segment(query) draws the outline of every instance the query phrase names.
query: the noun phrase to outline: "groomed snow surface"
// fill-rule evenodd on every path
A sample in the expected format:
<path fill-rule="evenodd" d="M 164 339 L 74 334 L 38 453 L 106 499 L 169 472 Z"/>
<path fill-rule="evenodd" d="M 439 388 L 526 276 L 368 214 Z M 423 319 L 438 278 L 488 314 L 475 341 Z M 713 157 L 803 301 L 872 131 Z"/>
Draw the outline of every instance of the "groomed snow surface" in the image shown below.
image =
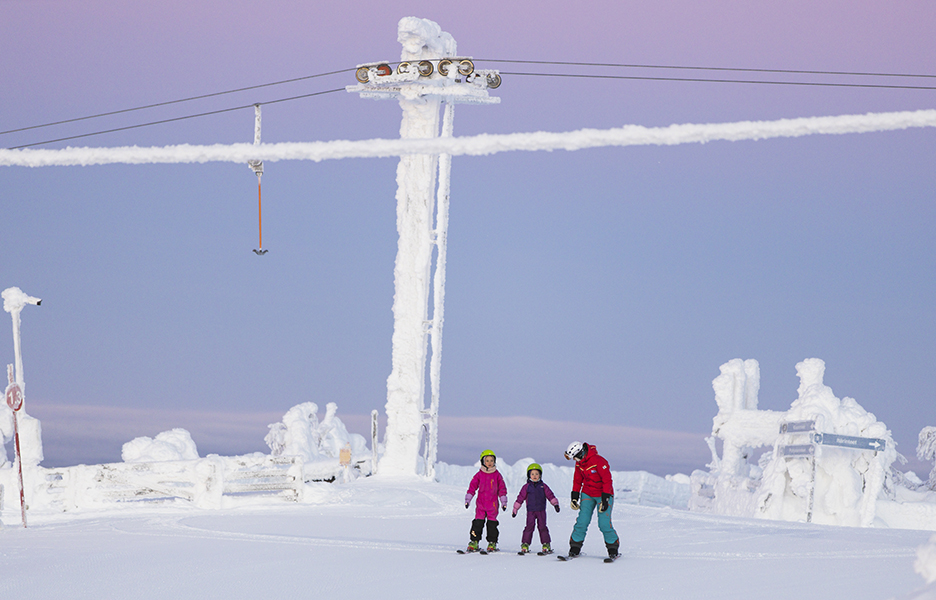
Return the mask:
<path fill-rule="evenodd" d="M 137 504 L 82 514 L 32 516 L 28 530 L 8 524 L 0 533 L 0 598 L 533 598 L 774 599 L 807 598 L 887 599 L 936 598 L 936 588 L 926 588 L 922 574 L 933 578 L 936 550 L 927 543 L 933 532 L 814 525 L 703 515 L 681 510 L 620 504 L 614 508 L 614 522 L 621 539 L 622 559 L 610 565 L 599 560 L 606 552 L 594 524 L 583 547 L 587 557 L 563 564 L 553 556 L 517 556 L 525 508 L 515 520 L 506 512 L 501 520 L 501 552 L 492 556 L 459 555 L 454 551 L 466 545 L 473 511 L 463 509 L 464 485 L 433 483 L 417 478 L 382 478 L 378 476 L 341 484 L 309 483 L 303 504 L 287 503 L 204 511 L 181 506 Z M 563 512 L 549 512 L 548 521 L 556 549 L 565 550 L 575 514 L 568 506 L 568 490 L 556 488 Z M 509 488 L 511 503 L 518 490 L 515 484 Z"/>

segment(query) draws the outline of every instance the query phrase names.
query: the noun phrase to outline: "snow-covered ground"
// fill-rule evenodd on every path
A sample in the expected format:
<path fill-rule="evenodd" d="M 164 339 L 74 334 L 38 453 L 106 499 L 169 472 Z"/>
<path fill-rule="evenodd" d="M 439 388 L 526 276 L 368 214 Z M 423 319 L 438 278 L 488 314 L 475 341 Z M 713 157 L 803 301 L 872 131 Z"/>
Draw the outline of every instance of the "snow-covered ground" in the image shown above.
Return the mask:
<path fill-rule="evenodd" d="M 690 600 L 696 598 L 740 599 L 839 598 L 847 599 L 936 598 L 914 567 L 919 547 L 924 547 L 933 532 L 890 529 L 839 527 L 703 515 L 677 509 L 616 505 L 613 519 L 620 536 L 623 559 L 609 565 L 597 560 L 605 551 L 597 530 L 590 530 L 584 547 L 587 557 L 565 564 L 552 557 L 517 556 L 524 513 L 512 520 L 507 512 L 501 522 L 501 553 L 487 556 L 455 554 L 466 543 L 472 514 L 463 507 L 464 486 L 428 482 L 421 479 L 371 477 L 339 485 L 309 484 L 305 504 L 283 503 L 204 511 L 185 506 L 135 504 L 102 511 L 32 516 L 28 530 L 9 524 L 0 532 L 0 598 L 465 598 L 616 597 Z M 557 489 L 563 512 L 549 514 L 549 525 L 557 549 L 565 549 L 575 513 L 568 508 L 568 490 Z"/>

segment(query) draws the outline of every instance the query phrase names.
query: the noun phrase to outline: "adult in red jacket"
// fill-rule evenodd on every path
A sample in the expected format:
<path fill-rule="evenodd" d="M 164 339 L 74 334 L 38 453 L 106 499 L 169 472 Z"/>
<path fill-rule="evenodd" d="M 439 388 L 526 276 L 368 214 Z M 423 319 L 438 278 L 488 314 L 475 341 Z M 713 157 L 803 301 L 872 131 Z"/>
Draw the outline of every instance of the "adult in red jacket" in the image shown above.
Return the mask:
<path fill-rule="evenodd" d="M 598 507 L 598 525 L 603 535 L 609 558 L 617 557 L 620 540 L 612 525 L 611 518 L 613 503 L 613 488 L 611 472 L 608 462 L 598 454 L 594 446 L 576 441 L 570 444 L 565 454 L 567 459 L 574 459 L 576 463 L 571 498 L 571 508 L 580 511 L 571 534 L 569 556 L 575 556 L 580 553 L 594 510 Z"/>

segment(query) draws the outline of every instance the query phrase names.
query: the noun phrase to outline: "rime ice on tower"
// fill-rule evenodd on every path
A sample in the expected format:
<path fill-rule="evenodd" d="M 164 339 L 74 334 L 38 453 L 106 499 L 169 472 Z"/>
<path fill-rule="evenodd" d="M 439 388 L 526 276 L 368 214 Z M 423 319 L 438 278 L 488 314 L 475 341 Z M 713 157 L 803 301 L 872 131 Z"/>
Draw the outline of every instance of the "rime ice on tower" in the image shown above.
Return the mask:
<path fill-rule="evenodd" d="M 438 411 L 449 192 L 450 155 L 402 155 L 397 170 L 397 226 L 399 237 L 394 273 L 395 292 L 393 306 L 392 368 L 387 385 L 385 451 L 376 471 L 383 475 L 412 475 L 417 473 L 421 436 L 426 429 L 425 450 L 426 475 L 432 477 L 436 460 Z M 346 89 L 367 98 L 397 99 L 403 112 L 400 134 L 403 139 L 432 139 L 440 136 L 440 108 L 445 104 L 441 135 L 450 138 L 453 132 L 454 103 L 486 104 L 499 102 L 499 98 L 489 97 L 486 89 L 500 85 L 500 75 L 495 71 L 475 71 L 472 60 L 456 55 L 456 41 L 433 21 L 407 16 L 398 23 L 398 40 L 402 46 L 401 59 L 395 70 L 388 62 L 361 65 L 355 74 L 359 84 Z M 431 337 L 432 347 L 430 374 L 431 401 L 428 409 L 424 408 L 427 345 Z M 433 310 L 430 318 L 428 304 L 430 288 L 433 292 Z M 434 275 L 432 269 L 434 247 L 437 253 Z"/>

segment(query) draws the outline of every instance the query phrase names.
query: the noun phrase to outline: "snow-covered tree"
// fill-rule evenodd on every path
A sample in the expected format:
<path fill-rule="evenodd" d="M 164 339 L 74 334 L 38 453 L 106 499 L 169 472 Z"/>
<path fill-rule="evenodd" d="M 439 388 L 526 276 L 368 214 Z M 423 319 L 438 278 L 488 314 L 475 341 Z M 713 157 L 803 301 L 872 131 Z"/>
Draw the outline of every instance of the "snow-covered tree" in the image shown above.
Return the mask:
<path fill-rule="evenodd" d="M 934 467 L 930 474 L 928 482 L 925 484 L 931 489 L 936 490 L 936 427 L 928 426 L 922 429 L 918 437 L 917 457 L 921 460 L 930 460 L 934 461 Z"/>

